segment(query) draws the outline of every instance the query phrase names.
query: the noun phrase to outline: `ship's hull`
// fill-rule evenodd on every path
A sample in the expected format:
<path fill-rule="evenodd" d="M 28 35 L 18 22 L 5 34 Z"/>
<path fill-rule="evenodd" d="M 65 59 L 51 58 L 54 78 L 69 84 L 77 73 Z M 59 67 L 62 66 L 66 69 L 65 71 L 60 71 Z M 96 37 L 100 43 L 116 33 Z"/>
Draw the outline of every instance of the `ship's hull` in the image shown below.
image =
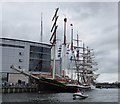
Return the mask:
<path fill-rule="evenodd" d="M 59 82 L 56 80 L 49 79 L 43 78 L 39 80 L 38 87 L 38 91 L 42 91 L 45 92 L 43 91 L 48 92 L 56 92 L 65 93 L 63 92 L 76 93 L 79 87 L 80 90 L 86 90 L 86 91 L 91 89 L 91 87 L 90 86 L 86 86 L 71 84 L 64 84 L 60 82 Z"/>
<path fill-rule="evenodd" d="M 40 79 L 38 85 L 38 91 L 52 92 L 56 92 L 65 93 L 63 92 L 75 93 L 77 91 L 77 87 L 69 87 L 62 83 L 55 80 L 49 79 L 47 79 L 43 78 L 45 79 Z"/>
<path fill-rule="evenodd" d="M 91 90 L 91 87 L 90 86 L 86 86 L 73 84 L 69 84 L 65 85 L 67 86 L 67 88 L 71 89 L 69 88 L 73 89 L 74 88 L 86 91 Z"/>

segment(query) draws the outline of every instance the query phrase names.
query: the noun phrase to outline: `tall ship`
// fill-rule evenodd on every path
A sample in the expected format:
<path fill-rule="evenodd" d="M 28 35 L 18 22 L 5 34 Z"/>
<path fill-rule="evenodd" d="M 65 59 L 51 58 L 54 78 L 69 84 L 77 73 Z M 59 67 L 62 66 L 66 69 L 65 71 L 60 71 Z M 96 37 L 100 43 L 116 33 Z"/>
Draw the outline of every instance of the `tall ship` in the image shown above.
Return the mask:
<path fill-rule="evenodd" d="M 78 33 L 77 35 L 77 39 L 72 39 L 76 41 L 77 41 L 77 45 L 76 46 L 72 45 L 71 48 L 71 52 L 70 61 L 72 62 L 69 62 L 73 65 L 70 67 L 69 66 L 69 70 L 72 70 L 72 75 L 73 73 L 72 78 L 73 76 L 75 77 L 71 79 L 75 80 L 75 79 L 77 80 L 77 84 L 80 86 L 82 87 L 80 88 L 87 89 L 94 89 L 95 87 L 95 82 L 99 75 L 98 73 L 97 75 L 96 71 L 99 69 L 95 66 L 97 66 L 97 62 L 95 62 L 93 58 L 94 58 L 94 54 L 93 49 L 91 49 L 87 46 L 86 48 L 85 45 L 83 42 L 81 42 L 82 44 L 83 45 L 79 46 L 79 41 L 82 41 L 80 40 L 78 38 Z M 67 84 L 71 86 L 73 85 L 74 87 L 74 84 Z"/>
<path fill-rule="evenodd" d="M 71 25 L 71 43 L 67 43 L 66 40 L 66 28 L 67 18 L 64 18 L 64 40 L 61 46 L 62 46 L 60 49 L 61 53 L 59 51 L 58 56 L 61 60 L 62 58 L 62 64 L 60 64 L 60 74 L 57 74 L 56 71 L 56 60 L 57 52 L 56 54 L 57 47 L 56 42 L 57 44 L 57 34 L 58 24 L 57 26 L 58 15 L 57 15 L 59 8 L 57 8 L 54 15 L 52 19 L 53 23 L 53 25 L 51 29 L 51 34 L 52 34 L 50 38 L 51 47 L 53 54 L 53 59 L 50 59 L 53 61 L 53 65 L 51 71 L 51 76 L 49 77 L 43 77 L 45 76 L 38 77 L 33 75 L 28 72 L 25 72 L 16 68 L 13 64 L 11 67 L 11 68 L 25 75 L 26 76 L 28 76 L 34 80 L 37 85 L 37 87 L 38 91 L 57 92 L 77 92 L 78 89 L 92 89 L 92 87 L 90 86 L 94 85 L 94 83 L 99 74 L 96 74 L 94 73 L 97 68 L 93 67 L 98 64 L 92 60 L 93 58 L 93 54 L 91 50 L 87 46 L 86 48 L 84 42 L 82 46 L 79 46 L 79 42 L 78 35 L 77 33 L 77 39 L 73 39 L 73 28 L 71 23 L 70 27 Z M 77 41 L 77 46 L 75 46 L 73 41 Z M 70 48 L 68 47 L 71 46 Z M 66 67 L 69 66 L 71 67 Z M 68 51 L 69 49 L 69 53 Z M 62 55 L 60 54 L 62 53 Z"/>

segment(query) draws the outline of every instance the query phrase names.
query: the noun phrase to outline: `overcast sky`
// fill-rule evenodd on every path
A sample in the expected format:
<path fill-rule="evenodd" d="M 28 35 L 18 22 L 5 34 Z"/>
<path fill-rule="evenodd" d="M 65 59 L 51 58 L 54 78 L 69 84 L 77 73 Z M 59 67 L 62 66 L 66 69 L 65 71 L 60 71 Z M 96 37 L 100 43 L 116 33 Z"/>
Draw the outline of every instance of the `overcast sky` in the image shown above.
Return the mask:
<path fill-rule="evenodd" d="M 70 24 L 72 23 L 74 27 L 74 37 L 75 39 L 78 32 L 80 40 L 82 40 L 88 46 L 93 49 L 94 49 L 95 55 L 95 59 L 98 63 L 98 68 L 100 69 L 96 72 L 101 74 L 97 80 L 98 81 L 117 81 L 118 79 L 118 3 L 102 2 L 71 2 L 73 3 L 69 2 L 64 3 L 64 2 L 49 3 L 31 2 L 32 3 L 24 2 L 19 3 L 13 2 L 15 3 L 3 3 L 2 8 L 2 37 L 14 38 L 26 40 L 37 41 L 37 43 L 40 39 L 40 21 L 41 11 L 43 14 L 43 40 L 45 43 L 49 43 L 49 40 L 51 35 L 50 31 L 53 24 L 51 20 L 55 11 L 55 8 L 59 7 L 60 8 L 58 14 L 59 16 L 57 24 L 58 24 L 58 29 L 57 34 L 58 39 L 62 39 L 63 37 L 63 21 L 65 17 L 68 19 L 67 24 L 67 40 L 69 43 L 70 39 Z"/>

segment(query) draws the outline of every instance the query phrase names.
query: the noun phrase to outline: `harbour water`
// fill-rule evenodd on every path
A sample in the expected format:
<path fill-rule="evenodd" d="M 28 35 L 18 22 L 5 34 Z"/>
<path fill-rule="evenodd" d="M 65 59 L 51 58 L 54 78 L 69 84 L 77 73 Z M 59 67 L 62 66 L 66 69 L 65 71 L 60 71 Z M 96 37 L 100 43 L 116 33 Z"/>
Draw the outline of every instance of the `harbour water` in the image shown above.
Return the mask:
<path fill-rule="evenodd" d="M 51 104 L 55 102 L 118 102 L 118 89 L 95 89 L 90 91 L 84 92 L 89 95 L 89 97 L 85 99 L 73 99 L 73 94 L 71 93 L 56 93 L 52 94 L 48 93 L 40 94 L 42 93 L 16 93 L 2 94 L 2 102 L 51 102 Z"/>

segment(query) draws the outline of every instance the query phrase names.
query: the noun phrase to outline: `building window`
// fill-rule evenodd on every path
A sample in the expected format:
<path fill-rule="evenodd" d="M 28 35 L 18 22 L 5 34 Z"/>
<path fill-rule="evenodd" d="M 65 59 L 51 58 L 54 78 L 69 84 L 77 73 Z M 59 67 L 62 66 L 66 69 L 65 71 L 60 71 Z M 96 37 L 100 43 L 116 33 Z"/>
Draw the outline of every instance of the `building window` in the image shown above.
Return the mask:
<path fill-rule="evenodd" d="M 20 69 L 24 68 L 22 66 L 18 66 L 19 70 Z"/>
<path fill-rule="evenodd" d="M 19 62 L 23 62 L 23 59 L 19 59 Z"/>
<path fill-rule="evenodd" d="M 51 61 L 50 63 L 51 57 L 51 52 L 50 48 L 35 46 L 30 46 L 30 57 L 29 70 L 32 71 L 48 72 L 49 72 L 50 68 L 50 65 Z"/>
<path fill-rule="evenodd" d="M 23 52 L 19 52 L 19 55 L 23 55 Z"/>

